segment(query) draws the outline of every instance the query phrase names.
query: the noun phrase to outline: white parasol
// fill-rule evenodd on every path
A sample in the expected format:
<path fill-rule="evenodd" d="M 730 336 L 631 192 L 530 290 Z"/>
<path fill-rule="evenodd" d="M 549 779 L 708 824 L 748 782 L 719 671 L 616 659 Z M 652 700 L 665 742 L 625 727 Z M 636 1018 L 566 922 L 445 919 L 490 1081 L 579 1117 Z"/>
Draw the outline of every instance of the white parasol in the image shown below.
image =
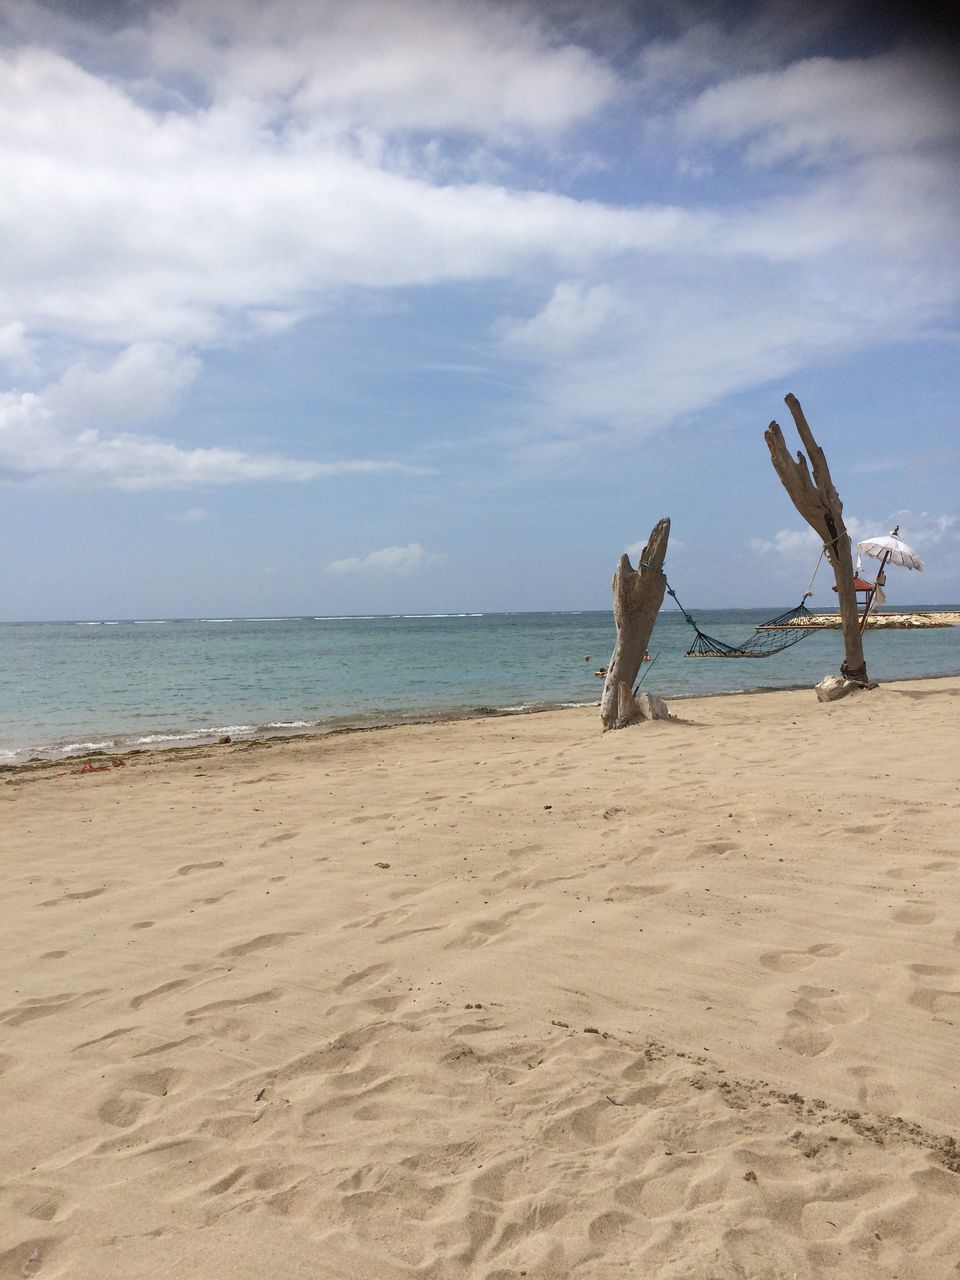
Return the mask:
<path fill-rule="evenodd" d="M 923 563 L 899 536 L 899 525 L 887 536 L 879 536 L 866 539 L 858 544 L 857 572 L 860 573 L 860 555 L 867 555 L 880 560 L 874 589 L 868 600 L 861 619 L 860 630 L 862 634 L 869 614 L 874 604 L 886 602 L 882 589 L 885 581 L 884 571 L 888 563 L 913 570 L 923 571 Z"/>
<path fill-rule="evenodd" d="M 882 561 L 881 570 L 888 563 L 909 569 L 923 571 L 923 564 L 919 558 L 899 536 L 899 525 L 887 536 L 880 536 L 867 539 L 857 544 L 858 553 L 867 555 Z"/>

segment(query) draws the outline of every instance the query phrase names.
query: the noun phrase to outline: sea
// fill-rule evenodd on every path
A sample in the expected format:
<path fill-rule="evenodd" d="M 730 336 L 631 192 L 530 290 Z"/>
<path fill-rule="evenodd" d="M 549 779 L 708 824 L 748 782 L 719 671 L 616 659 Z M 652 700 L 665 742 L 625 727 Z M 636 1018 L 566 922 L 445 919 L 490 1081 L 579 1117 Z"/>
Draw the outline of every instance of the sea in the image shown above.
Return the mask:
<path fill-rule="evenodd" d="M 68 758 L 96 751 L 115 752 L 278 735 L 306 734 L 432 719 L 515 713 L 598 703 L 603 682 L 593 674 L 609 662 L 616 631 L 609 611 L 322 617 L 141 619 L 0 624 L 0 764 L 18 764 L 33 758 Z M 785 651 L 763 659 L 685 659 L 693 634 L 681 613 L 665 610 L 658 618 L 642 674 L 643 687 L 669 700 L 730 692 L 809 686 L 839 669 L 843 654 L 839 630 L 816 631 Z M 922 630 L 890 630 L 867 633 L 865 649 L 870 676 L 879 681 L 960 674 L 960 626 Z M 783 610 L 769 609 L 703 611 L 696 619 L 703 630 L 734 646 L 749 637 L 756 625 Z"/>

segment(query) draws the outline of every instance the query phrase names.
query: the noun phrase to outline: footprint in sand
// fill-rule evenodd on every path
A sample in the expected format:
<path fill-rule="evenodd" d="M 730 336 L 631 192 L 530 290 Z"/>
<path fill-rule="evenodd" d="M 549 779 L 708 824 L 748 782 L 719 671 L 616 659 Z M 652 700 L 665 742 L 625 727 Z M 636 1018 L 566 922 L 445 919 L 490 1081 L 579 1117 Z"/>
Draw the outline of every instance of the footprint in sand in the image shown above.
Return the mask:
<path fill-rule="evenodd" d="M 858 1065 L 847 1069 L 847 1073 L 857 1082 L 857 1100 L 860 1106 L 866 1109 L 890 1115 L 896 1113 L 901 1105 L 900 1096 L 895 1088 L 878 1077 L 878 1069 L 869 1065 Z"/>
<path fill-rule="evenodd" d="M 165 1068 L 152 1072 L 137 1073 L 127 1077 L 119 1089 L 110 1095 L 100 1106 L 97 1113 L 101 1120 L 115 1128 L 128 1128 L 136 1122 L 150 1105 L 150 1099 L 164 1097 L 168 1094 L 173 1083 L 180 1073 L 174 1068 Z"/>
<path fill-rule="evenodd" d="M 56 1015 L 77 1007 L 81 1007 L 105 992 L 108 989 L 97 989 L 80 993 L 66 993 L 27 1000 L 21 1004 L 0 1012 L 0 1022 L 4 1022 L 11 1026 L 19 1027 L 37 1019 Z"/>
<path fill-rule="evenodd" d="M 27 1239 L 0 1253 L 0 1277 L 32 1277 L 41 1273 L 41 1268 L 49 1264 L 62 1237 L 52 1235 Z"/>
<path fill-rule="evenodd" d="M 188 1011 L 185 1016 L 185 1021 L 193 1021 L 208 1014 L 220 1012 L 225 1010 L 241 1008 L 251 1004 L 262 1003 L 278 999 L 283 993 L 278 989 L 269 989 L 259 992 L 255 992 L 243 997 L 212 1002 Z"/>
<path fill-rule="evenodd" d="M 667 882 L 658 884 L 628 884 L 612 886 L 608 891 L 604 900 L 608 902 L 624 902 L 658 895 L 668 892 L 673 886 Z"/>
<path fill-rule="evenodd" d="M 276 1162 L 253 1162 L 248 1165 L 238 1165 L 209 1184 L 198 1189 L 199 1195 L 208 1201 L 206 1224 L 210 1225 L 236 1210 L 238 1205 L 256 1200 L 263 1207 L 282 1216 L 289 1216 L 302 1211 L 315 1192 L 316 1178 L 312 1170 L 305 1166 L 286 1165 Z"/>
<path fill-rule="evenodd" d="M 217 895 L 197 898 L 192 901 L 196 905 L 214 905 L 233 895 L 235 890 L 227 890 Z"/>
<path fill-rule="evenodd" d="M 955 967 L 917 963 L 906 966 L 913 985 L 907 1001 L 910 1005 L 935 1015 L 960 1015 L 960 989 L 937 985 L 934 980 L 956 980 L 958 972 Z"/>
<path fill-rule="evenodd" d="M 579 1150 L 603 1145 L 619 1137 L 636 1122 L 636 1116 L 631 1106 L 612 1106 L 607 1098 L 583 1104 L 576 1104 L 563 1112 L 543 1127 L 540 1135 L 548 1145 L 567 1150 Z"/>
<path fill-rule="evenodd" d="M 627 1213 L 622 1213 L 618 1210 L 610 1210 L 606 1213 L 602 1213 L 591 1222 L 588 1231 L 591 1244 L 608 1245 L 618 1238 L 634 1219 Z"/>
<path fill-rule="evenodd" d="M 339 927 L 346 929 L 373 929 L 378 928 L 386 922 L 398 924 L 406 920 L 412 913 L 412 908 L 395 907 L 347 921 Z"/>
<path fill-rule="evenodd" d="M 260 848 L 265 848 L 272 844 L 283 843 L 297 838 L 299 832 L 290 831 L 292 832 L 284 832 L 267 838 L 260 843 Z"/>
<path fill-rule="evenodd" d="M 21 1212 L 36 1220 L 49 1222 L 60 1216 L 67 1200 L 66 1193 L 60 1187 L 38 1184 L 28 1184 L 15 1190 L 11 1196 L 12 1202 Z"/>
<path fill-rule="evenodd" d="M 349 975 L 340 982 L 335 989 L 336 993 L 341 994 L 357 984 L 362 982 L 366 985 L 372 985 L 389 971 L 389 966 L 385 964 L 374 964 L 356 973 Z"/>
<path fill-rule="evenodd" d="M 356 974 L 349 975 L 334 989 L 340 994 L 348 993 L 357 1001 L 381 1014 L 390 1014 L 409 1002 L 406 994 L 392 994 L 391 989 L 394 972 L 388 965 L 376 964 Z M 335 1005 L 328 1012 L 345 1007 Z"/>
<path fill-rule="evenodd" d="M 709 858 L 721 857 L 740 848 L 740 843 L 733 841 L 716 840 L 709 842 L 698 844 L 688 857 L 692 858 L 710 857 Z"/>
<path fill-rule="evenodd" d="M 245 956 L 250 953 L 278 946 L 287 939 L 302 936 L 297 932 L 282 932 L 278 933 L 259 935 L 247 941 L 229 947 L 219 952 L 219 956 L 224 958 Z"/>
<path fill-rule="evenodd" d="M 934 861 L 918 867 L 903 867 L 891 869 L 885 873 L 888 878 L 899 880 L 913 880 L 925 877 L 932 873 L 943 870 L 953 868 L 955 864 L 948 861 Z"/>
<path fill-rule="evenodd" d="M 221 868 L 225 865 L 223 860 L 214 860 L 212 861 L 186 864 L 177 869 L 175 874 L 179 876 L 184 876 L 199 871 Z"/>
<path fill-rule="evenodd" d="M 852 1018 L 842 997 L 832 989 L 805 985 L 798 988 L 796 1002 L 786 1014 L 786 1026 L 777 1044 L 803 1057 L 815 1057 L 823 1053 L 832 1045 L 834 1037 L 830 1028 L 851 1022 Z"/>
<path fill-rule="evenodd" d="M 842 954 L 844 948 L 836 944 L 825 943 L 815 945 L 803 950 L 790 950 L 766 952 L 760 955 L 759 963 L 773 972 L 791 972 L 809 967 L 821 958 L 833 958 Z"/>
<path fill-rule="evenodd" d="M 232 1112 L 226 1114 L 213 1116 L 202 1121 L 199 1126 L 200 1132 L 219 1138 L 233 1140 L 249 1135 L 251 1126 L 255 1113 L 249 1112 Z"/>
<path fill-rule="evenodd" d="M 435 925 L 433 926 L 425 926 L 418 928 L 411 928 L 394 933 L 378 940 L 380 945 L 396 942 L 408 937 L 425 934 L 442 930 L 448 926 L 444 925 Z"/>
<path fill-rule="evenodd" d="M 199 1041 L 200 1037 L 196 1035 L 190 1035 L 176 1040 L 164 1042 L 154 1047 L 143 1050 L 133 1055 L 136 1058 L 151 1057 L 188 1044 L 194 1043 Z"/>
<path fill-rule="evenodd" d="M 169 981 L 136 996 L 129 1001 L 129 1008 L 136 1009 L 149 1002 L 170 993 L 195 984 L 187 979 L 178 979 Z"/>
<path fill-rule="evenodd" d="M 512 927 L 518 920 L 539 910 L 539 904 L 525 904 L 507 911 L 498 916 L 476 920 L 468 926 L 455 938 L 445 945 L 445 949 L 458 948 L 475 948 L 493 943 Z"/>
<path fill-rule="evenodd" d="M 83 891 L 78 891 L 65 894 L 58 898 L 44 901 L 40 905 L 44 907 L 50 907 L 60 905 L 65 902 L 86 900 L 100 895 L 105 892 L 107 887 L 105 886 Z"/>
<path fill-rule="evenodd" d="M 938 914 L 935 908 L 921 901 L 912 900 L 903 905 L 893 908 L 890 913 L 893 920 L 900 923 L 913 924 L 928 924 L 934 921 Z"/>
<path fill-rule="evenodd" d="M 537 843 L 531 843 L 514 847 L 507 850 L 509 856 L 515 857 L 535 855 L 544 851 L 545 846 Z"/>
<path fill-rule="evenodd" d="M 75 1046 L 72 1051 L 76 1052 L 86 1048 L 105 1043 L 128 1034 L 138 1029 L 136 1026 L 118 1028 L 103 1035 L 80 1043 Z"/>
<path fill-rule="evenodd" d="M 948 1015 L 955 1016 L 960 1015 L 960 989 L 945 989 L 929 987 L 923 988 L 917 987 L 907 999 L 910 1004 L 936 1015 Z"/>

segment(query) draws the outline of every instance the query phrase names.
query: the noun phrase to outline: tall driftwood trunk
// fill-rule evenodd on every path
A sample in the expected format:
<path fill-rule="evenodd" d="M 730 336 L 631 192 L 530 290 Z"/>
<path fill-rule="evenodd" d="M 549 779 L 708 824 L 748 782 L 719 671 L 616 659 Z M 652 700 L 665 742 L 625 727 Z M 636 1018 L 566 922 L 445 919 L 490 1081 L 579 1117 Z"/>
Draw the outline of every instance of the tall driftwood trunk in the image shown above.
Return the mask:
<path fill-rule="evenodd" d="M 616 727 L 629 719 L 627 712 L 632 703 L 632 692 L 665 594 L 666 580 L 662 571 L 670 530 L 670 519 L 664 516 L 654 527 L 639 559 L 638 569 L 634 570 L 627 555 L 622 555 L 612 581 L 613 609 L 617 632 L 616 644 L 608 667 L 601 699 L 601 719 L 605 729 Z"/>
<path fill-rule="evenodd" d="M 798 401 L 791 393 L 784 397 L 810 461 L 812 479 L 804 453 L 798 452 L 795 461 L 788 451 L 779 425 L 773 420 L 764 435 L 774 467 L 797 510 L 821 539 L 835 575 L 845 652 L 841 673 L 847 680 L 868 684 L 855 590 L 850 538 L 842 519 L 842 504 L 832 481 L 824 453 L 815 440 Z"/>

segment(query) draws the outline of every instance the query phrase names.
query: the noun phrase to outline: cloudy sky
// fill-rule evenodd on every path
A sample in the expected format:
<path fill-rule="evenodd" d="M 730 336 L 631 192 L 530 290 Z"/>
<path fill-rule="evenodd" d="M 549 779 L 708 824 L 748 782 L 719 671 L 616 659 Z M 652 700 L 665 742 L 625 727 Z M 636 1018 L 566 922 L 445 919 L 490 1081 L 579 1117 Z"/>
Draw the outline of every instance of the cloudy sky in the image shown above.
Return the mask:
<path fill-rule="evenodd" d="M 783 394 L 795 392 L 825 450 L 854 534 L 885 533 L 895 523 L 928 564 L 923 576 L 890 573 L 890 602 L 960 602 L 960 446 L 957 429 L 960 286 L 960 65 L 947 5 L 747 3 L 511 0 L 2 0 L 0 25 L 0 619 L 22 619 L 467 610 L 606 608 L 612 567 L 666 513 L 673 519 L 669 575 L 688 605 L 793 605 L 801 596 L 820 549 L 778 484 L 762 436 L 772 417 L 794 436 Z"/>

